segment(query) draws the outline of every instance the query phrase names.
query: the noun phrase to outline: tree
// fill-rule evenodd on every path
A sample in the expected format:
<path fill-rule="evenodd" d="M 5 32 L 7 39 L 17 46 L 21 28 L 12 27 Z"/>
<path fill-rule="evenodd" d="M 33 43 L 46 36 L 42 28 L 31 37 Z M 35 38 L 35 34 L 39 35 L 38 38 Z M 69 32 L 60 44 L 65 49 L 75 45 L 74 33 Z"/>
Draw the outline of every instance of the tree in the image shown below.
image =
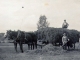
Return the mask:
<path fill-rule="evenodd" d="M 48 21 L 45 20 L 47 19 L 45 15 L 41 16 L 40 17 L 37 25 L 38 27 L 37 26 L 38 29 L 47 28 L 49 25 Z"/>

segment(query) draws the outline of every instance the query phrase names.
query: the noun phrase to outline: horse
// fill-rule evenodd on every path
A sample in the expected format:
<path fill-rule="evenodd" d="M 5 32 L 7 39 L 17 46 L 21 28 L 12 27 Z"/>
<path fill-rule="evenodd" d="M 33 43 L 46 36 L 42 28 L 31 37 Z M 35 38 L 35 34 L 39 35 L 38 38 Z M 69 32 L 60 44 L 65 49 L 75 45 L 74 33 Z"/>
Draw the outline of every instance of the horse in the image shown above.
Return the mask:
<path fill-rule="evenodd" d="M 76 49 L 75 48 L 75 43 L 77 42 L 74 42 L 71 40 L 67 42 L 68 51 L 70 48 Z"/>
<path fill-rule="evenodd" d="M 19 44 L 21 52 L 23 53 L 23 44 L 28 44 L 28 48 L 30 50 L 31 49 L 31 50 L 35 48 L 37 49 L 37 37 L 36 34 L 34 32 L 26 32 L 24 33 L 23 31 L 21 31 L 21 37 L 18 38 L 16 38 L 17 37 L 17 34 L 18 32 L 17 31 L 7 31 L 7 33 L 6 33 L 7 35 L 6 35 L 8 39 L 13 39 L 14 40 L 13 43 L 14 43 L 14 46 L 17 53 L 17 44 Z M 25 35 L 25 34 L 27 34 Z"/>

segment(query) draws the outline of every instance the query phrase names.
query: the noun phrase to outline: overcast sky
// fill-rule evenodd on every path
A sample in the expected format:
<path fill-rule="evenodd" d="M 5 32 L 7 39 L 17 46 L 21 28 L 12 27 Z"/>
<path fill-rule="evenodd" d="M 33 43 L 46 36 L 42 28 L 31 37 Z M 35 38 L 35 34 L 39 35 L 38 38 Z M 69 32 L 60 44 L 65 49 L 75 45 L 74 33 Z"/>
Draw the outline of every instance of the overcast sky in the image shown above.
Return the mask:
<path fill-rule="evenodd" d="M 47 17 L 47 21 L 50 23 L 50 27 L 54 27 L 58 28 L 62 27 L 62 24 L 65 18 L 69 24 L 69 28 L 67 29 L 75 29 L 80 31 L 80 0 L 0 0 L 0 32 L 7 32 L 5 31 L 10 29 L 13 30 L 17 30 L 19 29 L 25 31 L 36 31 L 37 29 L 37 23 L 39 19 L 40 15 L 45 15 Z M 21 7 L 23 6 L 24 8 Z"/>

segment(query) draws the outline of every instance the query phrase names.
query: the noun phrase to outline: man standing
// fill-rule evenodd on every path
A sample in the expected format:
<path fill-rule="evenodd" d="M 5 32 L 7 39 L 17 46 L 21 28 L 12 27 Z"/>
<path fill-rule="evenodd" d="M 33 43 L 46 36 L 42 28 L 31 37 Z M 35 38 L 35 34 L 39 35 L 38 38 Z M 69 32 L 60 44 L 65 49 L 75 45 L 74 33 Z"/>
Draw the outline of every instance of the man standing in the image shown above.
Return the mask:
<path fill-rule="evenodd" d="M 67 48 L 68 36 L 67 38 L 66 33 L 64 33 L 62 39 L 63 46 L 62 44 L 63 48 L 64 49 L 66 50 Z"/>
<path fill-rule="evenodd" d="M 69 25 L 66 21 L 65 19 L 62 25 L 62 28 L 68 28 Z"/>

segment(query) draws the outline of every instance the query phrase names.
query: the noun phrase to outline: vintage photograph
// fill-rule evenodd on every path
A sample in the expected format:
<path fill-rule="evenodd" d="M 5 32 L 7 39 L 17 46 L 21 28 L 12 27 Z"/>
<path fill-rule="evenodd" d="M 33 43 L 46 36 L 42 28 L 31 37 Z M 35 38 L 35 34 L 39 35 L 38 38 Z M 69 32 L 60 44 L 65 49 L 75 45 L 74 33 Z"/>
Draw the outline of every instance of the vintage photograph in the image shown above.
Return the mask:
<path fill-rule="evenodd" d="M 0 60 L 80 60 L 80 0 L 0 0 Z"/>

